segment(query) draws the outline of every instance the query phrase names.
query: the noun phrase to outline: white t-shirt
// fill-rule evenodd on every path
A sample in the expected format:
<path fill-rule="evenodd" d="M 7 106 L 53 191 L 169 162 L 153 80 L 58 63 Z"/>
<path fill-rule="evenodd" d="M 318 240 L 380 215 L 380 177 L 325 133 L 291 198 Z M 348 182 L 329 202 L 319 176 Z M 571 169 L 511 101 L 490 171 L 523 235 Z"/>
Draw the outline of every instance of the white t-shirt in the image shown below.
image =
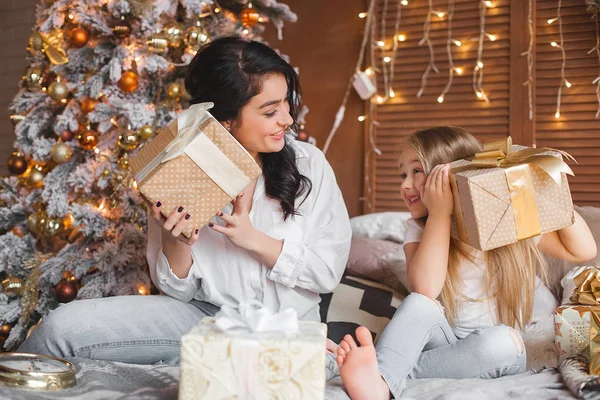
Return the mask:
<path fill-rule="evenodd" d="M 322 153 L 318 148 L 303 142 L 293 142 L 298 170 L 312 181 L 312 191 L 299 208 L 300 215 L 284 220 L 280 202 L 266 196 L 263 174 L 258 179 L 249 216 L 254 228 L 274 238 L 284 240 L 282 252 L 273 268 L 269 269 L 243 249 L 235 245 L 224 235 L 206 227 L 200 230 L 199 238 L 192 246 L 193 264 L 187 277 L 181 280 L 173 273 L 166 257 L 162 251 L 160 227 L 150 218 L 148 233 L 147 257 L 153 282 L 166 294 L 185 302 L 195 299 L 209 302 L 218 306 L 226 305 L 236 308 L 241 301 L 258 300 L 266 307 L 276 312 L 289 308 L 296 309 L 300 319 L 320 321 L 318 306 L 320 299 L 319 293 L 332 292 L 341 279 L 348 258 L 352 234 L 346 207 L 332 169 Z M 223 221 L 216 217 L 211 220 L 214 224 L 224 225 Z M 231 213 L 233 206 L 227 205 L 222 212 Z M 301 196 L 297 204 L 305 197 Z"/>
<path fill-rule="evenodd" d="M 463 258 L 459 268 L 459 274 L 463 283 L 463 290 L 456 303 L 457 307 L 457 316 L 453 330 L 457 338 L 462 338 L 477 329 L 493 326 L 498 324 L 495 299 L 486 297 L 485 282 L 487 270 L 487 265 L 485 261 L 485 254 L 481 251 L 466 245 L 464 246 L 473 258 L 473 263 L 470 259 Z M 544 284 L 536 277 L 536 289 L 534 297 L 534 317 L 543 314 L 550 314 L 559 304 Z M 407 223 L 407 229 L 405 235 L 405 245 L 409 243 L 420 242 L 423 236 L 424 224 L 421 220 L 410 219 Z"/>

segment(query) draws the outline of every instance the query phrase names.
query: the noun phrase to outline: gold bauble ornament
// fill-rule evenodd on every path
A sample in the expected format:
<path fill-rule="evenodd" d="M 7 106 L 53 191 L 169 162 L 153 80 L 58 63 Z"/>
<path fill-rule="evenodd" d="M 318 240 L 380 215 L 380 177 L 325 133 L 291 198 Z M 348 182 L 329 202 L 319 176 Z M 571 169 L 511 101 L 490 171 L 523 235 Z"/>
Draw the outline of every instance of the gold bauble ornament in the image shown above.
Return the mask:
<path fill-rule="evenodd" d="M 149 50 L 156 54 L 163 54 L 167 49 L 168 51 L 169 41 L 166 34 L 162 33 L 156 33 L 152 35 L 146 42 Z"/>
<path fill-rule="evenodd" d="M 95 130 L 87 129 L 79 134 L 77 137 L 80 145 L 83 149 L 88 150 L 92 150 L 97 145 L 98 141 L 98 134 Z"/>
<path fill-rule="evenodd" d="M 146 140 L 150 138 L 154 135 L 154 131 L 153 128 L 149 125 L 144 125 L 138 130 L 137 134 L 141 139 Z"/>
<path fill-rule="evenodd" d="M 45 176 L 43 172 L 42 171 L 41 167 L 37 166 L 34 166 L 31 170 L 27 178 L 26 183 L 29 187 L 35 189 L 35 188 L 39 188 L 43 186 L 43 181 Z"/>
<path fill-rule="evenodd" d="M 74 280 L 69 280 L 63 279 L 55 286 L 56 292 L 56 296 L 57 300 L 61 303 L 67 303 L 71 301 L 76 298 L 78 289 L 77 288 L 77 282 Z"/>
<path fill-rule="evenodd" d="M 59 164 L 68 161 L 72 155 L 72 151 L 70 147 L 64 143 L 59 142 L 52 146 L 51 151 L 51 157 L 53 161 Z"/>
<path fill-rule="evenodd" d="M 24 76 L 22 77 L 23 85 L 28 91 L 36 91 L 42 89 L 42 72 L 40 68 L 34 67 L 30 67 L 25 70 Z"/>
<path fill-rule="evenodd" d="M 43 37 L 42 36 L 39 32 L 33 32 L 29 39 L 29 46 L 33 49 L 39 51 L 43 49 L 44 41 Z"/>
<path fill-rule="evenodd" d="M 122 157 L 118 159 L 117 163 L 120 169 L 125 170 L 127 170 L 129 167 L 129 158 L 127 153 L 125 153 Z"/>
<path fill-rule="evenodd" d="M 62 219 L 58 218 L 51 218 L 47 217 L 44 224 L 41 228 L 41 232 L 44 236 L 53 237 L 57 235 L 62 232 L 63 228 L 63 223 Z"/>
<path fill-rule="evenodd" d="M 33 213 L 28 216 L 27 222 L 27 226 L 28 230 L 32 233 L 38 233 L 39 231 L 39 220 L 38 222 L 39 217 L 38 213 Z"/>
<path fill-rule="evenodd" d="M 110 174 L 110 170 L 105 168 L 106 169 L 103 169 L 102 173 L 101 173 L 104 178 L 107 178 Z"/>
<path fill-rule="evenodd" d="M 199 50 L 202 46 L 210 42 L 210 36 L 208 31 L 204 27 L 200 26 L 192 26 L 187 29 L 184 41 L 186 45 L 195 51 Z"/>
<path fill-rule="evenodd" d="M 71 228 L 73 224 L 74 220 L 74 216 L 71 214 L 67 214 L 63 219 L 62 221 L 64 230 L 67 230 Z"/>
<path fill-rule="evenodd" d="M 118 38 L 123 39 L 127 37 L 131 34 L 131 28 L 130 23 L 125 15 L 122 15 L 119 19 L 114 22 L 112 29 L 114 35 Z"/>
<path fill-rule="evenodd" d="M 183 86 L 179 83 L 177 82 L 173 82 L 168 86 L 167 91 L 167 97 L 175 100 L 180 98 L 183 96 L 184 90 Z"/>
<path fill-rule="evenodd" d="M 121 90 L 128 93 L 135 91 L 137 89 L 139 82 L 139 77 L 135 72 L 131 71 L 125 71 L 121 76 L 118 82 L 118 85 Z"/>
<path fill-rule="evenodd" d="M 243 9 L 240 15 L 240 19 L 242 23 L 245 27 L 251 27 L 255 25 L 259 22 L 260 22 L 260 13 L 254 8 L 247 8 Z"/>
<path fill-rule="evenodd" d="M 5 340 L 7 339 L 9 335 L 12 328 L 12 325 L 8 324 L 3 324 L 1 328 L 0 329 L 0 339 Z"/>
<path fill-rule="evenodd" d="M 13 152 L 13 154 L 9 157 L 8 162 L 8 169 L 11 174 L 16 175 L 20 175 L 26 172 L 28 165 L 27 160 L 21 153 L 17 151 L 18 152 Z"/>
<path fill-rule="evenodd" d="M 117 143 L 119 147 L 126 151 L 130 151 L 136 149 L 139 143 L 139 138 L 132 130 L 128 130 L 120 135 Z"/>
<path fill-rule="evenodd" d="M 184 32 L 180 25 L 176 23 L 171 23 L 164 26 L 164 30 L 168 44 L 171 47 L 177 48 L 181 46 L 183 38 Z"/>
<path fill-rule="evenodd" d="M 67 86 L 61 82 L 57 81 L 56 81 L 52 83 L 51 83 L 47 91 L 50 97 L 55 100 L 55 101 L 60 102 L 66 99 L 69 93 L 69 90 Z"/>
<path fill-rule="evenodd" d="M 3 292 L 9 296 L 20 296 L 23 291 L 23 281 L 18 277 L 9 274 L 6 278 L 2 280 L 1 284 L 3 289 Z"/>
<path fill-rule="evenodd" d="M 81 100 L 80 106 L 82 111 L 86 114 L 90 112 L 94 111 L 95 107 L 98 102 L 99 101 L 86 97 L 85 98 Z"/>
<path fill-rule="evenodd" d="M 85 29 L 78 27 L 72 29 L 69 33 L 69 42 L 71 46 L 76 48 L 80 48 L 86 45 L 88 41 L 89 37 L 88 33 Z"/>

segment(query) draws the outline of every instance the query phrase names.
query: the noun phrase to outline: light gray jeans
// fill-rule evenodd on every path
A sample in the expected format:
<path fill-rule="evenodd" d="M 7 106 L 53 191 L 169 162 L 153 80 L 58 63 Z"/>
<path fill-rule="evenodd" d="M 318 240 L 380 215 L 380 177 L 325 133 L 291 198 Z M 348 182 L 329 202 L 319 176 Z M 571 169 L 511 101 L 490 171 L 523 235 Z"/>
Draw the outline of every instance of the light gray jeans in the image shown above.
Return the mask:
<path fill-rule="evenodd" d="M 405 386 L 407 379 L 442 378 L 456 379 L 467 378 L 493 378 L 522 373 L 526 370 L 526 357 L 525 348 L 519 334 L 508 326 L 499 325 L 477 330 L 460 340 L 454 335 L 439 303 L 421 294 L 412 293 L 400 304 L 391 321 L 382 334 L 376 346 L 378 364 L 381 376 L 385 379 L 393 396 L 398 398 Z"/>

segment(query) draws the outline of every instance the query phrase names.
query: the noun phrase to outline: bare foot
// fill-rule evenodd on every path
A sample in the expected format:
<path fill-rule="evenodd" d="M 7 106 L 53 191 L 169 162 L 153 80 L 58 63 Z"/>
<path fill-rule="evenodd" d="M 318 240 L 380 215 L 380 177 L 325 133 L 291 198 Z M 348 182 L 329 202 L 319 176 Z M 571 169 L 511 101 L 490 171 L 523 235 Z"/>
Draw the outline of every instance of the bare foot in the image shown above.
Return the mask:
<path fill-rule="evenodd" d="M 390 399 L 390 392 L 386 383 L 379 373 L 376 357 L 376 353 L 371 334 L 367 328 L 362 326 L 356 329 L 356 336 L 360 344 L 359 348 L 351 335 L 346 335 L 339 345 L 336 360 L 340 370 L 340 374 L 350 397 L 353 400 L 361 400 Z"/>

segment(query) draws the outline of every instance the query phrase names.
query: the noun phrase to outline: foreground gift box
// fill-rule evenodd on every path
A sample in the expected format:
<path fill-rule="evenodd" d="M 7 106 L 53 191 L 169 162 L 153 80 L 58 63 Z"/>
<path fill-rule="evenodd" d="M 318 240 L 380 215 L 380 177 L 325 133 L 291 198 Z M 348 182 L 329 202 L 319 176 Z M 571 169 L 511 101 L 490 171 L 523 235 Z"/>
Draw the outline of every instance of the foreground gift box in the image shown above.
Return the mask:
<path fill-rule="evenodd" d="M 206 318 L 182 338 L 181 355 L 181 372 L 179 390 L 179 400 L 206 399 L 214 400 L 227 399 L 270 399 L 274 400 L 293 399 L 323 399 L 325 390 L 325 355 L 326 325 L 315 322 L 299 322 L 299 330 L 293 333 L 275 332 L 247 333 L 227 333 L 218 328 L 214 318 Z"/>
<path fill-rule="evenodd" d="M 562 160 L 562 152 L 545 148 L 534 149 L 512 144 L 510 137 L 503 140 L 484 143 L 484 151 L 471 158 L 456 161 L 450 164 L 450 181 L 454 197 L 454 209 L 452 229 L 452 236 L 473 247 L 484 251 L 493 249 L 571 225 L 574 220 L 572 201 L 566 175 L 573 173 Z"/>
<path fill-rule="evenodd" d="M 555 323 L 555 342 L 559 365 L 567 357 L 577 354 L 581 354 L 585 356 L 589 359 L 590 355 L 590 338 L 591 314 L 600 312 L 600 306 L 576 305 L 565 305 L 557 308 L 554 315 Z"/>
<path fill-rule="evenodd" d="M 194 105 L 179 114 L 178 118 L 139 151 L 137 155 L 131 158 L 130 165 L 140 192 L 152 205 L 158 201 L 162 202 L 161 212 L 165 217 L 180 206 L 185 207 L 185 212 L 191 215 L 187 228 L 182 232 L 186 237 L 190 236 L 194 227 L 201 228 L 258 176 L 263 172 L 253 158 L 215 118 L 207 110 L 212 107 L 212 103 L 203 103 Z"/>

